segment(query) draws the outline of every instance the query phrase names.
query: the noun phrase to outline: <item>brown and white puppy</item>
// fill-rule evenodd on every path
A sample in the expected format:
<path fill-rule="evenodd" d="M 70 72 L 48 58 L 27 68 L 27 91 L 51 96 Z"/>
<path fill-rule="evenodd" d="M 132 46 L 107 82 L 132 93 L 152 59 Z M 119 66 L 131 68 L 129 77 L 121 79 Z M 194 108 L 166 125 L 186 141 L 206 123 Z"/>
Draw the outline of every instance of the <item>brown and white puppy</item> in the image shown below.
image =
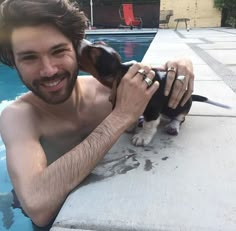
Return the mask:
<path fill-rule="evenodd" d="M 220 107 L 229 108 L 228 106 L 212 101 L 205 97 L 193 94 L 183 107 L 179 105 L 176 109 L 168 108 L 168 102 L 171 91 L 169 96 L 165 96 L 164 92 L 166 80 L 166 72 L 160 72 L 154 69 L 152 69 L 156 72 L 155 78 L 160 84 L 159 89 L 155 93 L 148 104 L 143 114 L 144 120 L 142 129 L 140 129 L 138 133 L 133 136 L 132 143 L 137 146 L 144 146 L 149 144 L 155 134 L 160 121 L 160 114 L 164 115 L 170 118 L 170 122 L 167 126 L 167 134 L 176 135 L 179 133 L 180 126 L 184 121 L 191 107 L 193 101 L 203 102 L 215 105 Z M 112 89 L 110 100 L 114 109 L 116 98 L 116 90 L 122 78 L 134 62 L 126 63 L 122 63 L 120 55 L 111 47 L 103 43 L 91 43 L 87 40 L 83 40 L 78 52 L 79 64 L 80 68 L 94 76 L 99 81 L 104 85 Z"/>

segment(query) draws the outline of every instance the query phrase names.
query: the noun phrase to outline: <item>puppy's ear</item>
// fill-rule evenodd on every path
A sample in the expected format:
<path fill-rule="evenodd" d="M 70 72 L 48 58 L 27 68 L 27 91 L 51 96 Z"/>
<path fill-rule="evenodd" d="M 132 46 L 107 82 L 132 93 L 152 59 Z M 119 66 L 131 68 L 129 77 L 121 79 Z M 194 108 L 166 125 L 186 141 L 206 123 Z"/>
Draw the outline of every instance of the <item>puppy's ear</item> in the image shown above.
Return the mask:
<path fill-rule="evenodd" d="M 94 64 L 97 63 L 98 58 L 100 57 L 102 52 L 101 53 L 101 49 L 98 49 L 100 48 L 90 46 L 89 49 L 89 56 L 93 64 L 94 62 Z"/>
<path fill-rule="evenodd" d="M 96 45 L 101 45 L 108 46 L 107 43 L 106 43 L 103 41 L 99 41 L 94 43 Z"/>

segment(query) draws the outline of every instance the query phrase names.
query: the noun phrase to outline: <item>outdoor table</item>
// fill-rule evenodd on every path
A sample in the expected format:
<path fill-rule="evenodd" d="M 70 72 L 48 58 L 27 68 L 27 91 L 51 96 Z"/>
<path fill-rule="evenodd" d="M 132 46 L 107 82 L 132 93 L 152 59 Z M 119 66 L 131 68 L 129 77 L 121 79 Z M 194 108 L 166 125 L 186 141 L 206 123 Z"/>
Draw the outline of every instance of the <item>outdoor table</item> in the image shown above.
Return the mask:
<path fill-rule="evenodd" d="M 186 28 L 187 31 L 188 29 L 188 27 L 187 22 L 191 20 L 188 18 L 177 18 L 173 21 L 177 22 L 176 25 L 175 30 L 177 30 L 178 24 L 180 22 L 185 22 Z"/>

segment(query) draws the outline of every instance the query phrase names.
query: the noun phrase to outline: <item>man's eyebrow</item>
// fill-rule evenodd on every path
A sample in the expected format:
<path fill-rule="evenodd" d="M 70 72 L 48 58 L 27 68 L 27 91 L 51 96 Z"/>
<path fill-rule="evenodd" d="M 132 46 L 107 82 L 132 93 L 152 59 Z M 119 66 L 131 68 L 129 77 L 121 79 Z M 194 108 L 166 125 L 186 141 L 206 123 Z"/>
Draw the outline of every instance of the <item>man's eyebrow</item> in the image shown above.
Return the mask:
<path fill-rule="evenodd" d="M 52 47 L 50 50 L 54 50 L 59 48 L 63 48 L 68 46 L 68 43 L 61 43 L 59 44 L 58 44 Z"/>
<path fill-rule="evenodd" d="M 21 51 L 16 53 L 17 57 L 18 56 L 30 55 L 37 54 L 37 52 L 32 50 L 27 50 L 25 51 Z M 62 43 L 58 44 L 54 46 L 51 47 L 50 50 L 55 50 L 61 48 L 67 47 L 69 45 L 66 43 Z"/>
<path fill-rule="evenodd" d="M 35 51 L 27 50 L 29 51 L 16 52 L 16 55 L 19 56 L 29 55 L 36 54 L 36 52 Z"/>

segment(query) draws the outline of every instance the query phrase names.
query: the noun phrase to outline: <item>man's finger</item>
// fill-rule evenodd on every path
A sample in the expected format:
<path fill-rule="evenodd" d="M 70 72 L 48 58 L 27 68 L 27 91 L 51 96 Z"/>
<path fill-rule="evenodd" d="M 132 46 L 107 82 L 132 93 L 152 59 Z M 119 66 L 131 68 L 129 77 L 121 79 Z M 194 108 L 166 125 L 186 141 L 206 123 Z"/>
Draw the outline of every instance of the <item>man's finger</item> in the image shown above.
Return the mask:
<path fill-rule="evenodd" d="M 169 95 L 170 91 L 176 76 L 176 72 L 177 70 L 175 66 L 173 65 L 169 67 L 167 67 L 167 77 L 165 89 L 164 95 L 167 96 Z"/>
<path fill-rule="evenodd" d="M 192 94 L 193 92 L 193 88 L 194 84 L 193 80 L 191 81 L 189 81 L 188 86 L 187 92 L 185 94 L 183 99 L 181 103 L 181 106 L 183 106 L 188 100 Z"/>
<path fill-rule="evenodd" d="M 176 103 L 176 100 L 178 96 L 181 92 L 183 85 L 180 81 L 175 81 L 175 84 L 173 86 L 173 90 L 169 100 L 168 105 L 170 108 L 173 108 Z"/>
<path fill-rule="evenodd" d="M 176 99 L 175 100 L 174 105 L 173 103 L 173 108 L 176 108 L 179 104 L 185 93 L 187 88 L 187 84 L 185 84 L 187 83 L 183 84 L 182 88 L 179 93 Z"/>
<path fill-rule="evenodd" d="M 156 92 L 159 87 L 159 82 L 158 81 L 154 81 L 151 87 L 148 88 L 147 91 L 148 92 L 152 95 L 151 96 Z"/>
<path fill-rule="evenodd" d="M 186 76 L 182 75 L 181 75 L 177 76 L 177 77 L 175 81 L 175 83 L 179 83 L 177 84 L 181 83 L 182 87 L 181 87 L 177 96 L 175 99 L 174 103 L 172 104 L 172 108 L 176 108 L 180 102 L 187 89 L 188 83 L 188 78 L 187 80 Z"/>

